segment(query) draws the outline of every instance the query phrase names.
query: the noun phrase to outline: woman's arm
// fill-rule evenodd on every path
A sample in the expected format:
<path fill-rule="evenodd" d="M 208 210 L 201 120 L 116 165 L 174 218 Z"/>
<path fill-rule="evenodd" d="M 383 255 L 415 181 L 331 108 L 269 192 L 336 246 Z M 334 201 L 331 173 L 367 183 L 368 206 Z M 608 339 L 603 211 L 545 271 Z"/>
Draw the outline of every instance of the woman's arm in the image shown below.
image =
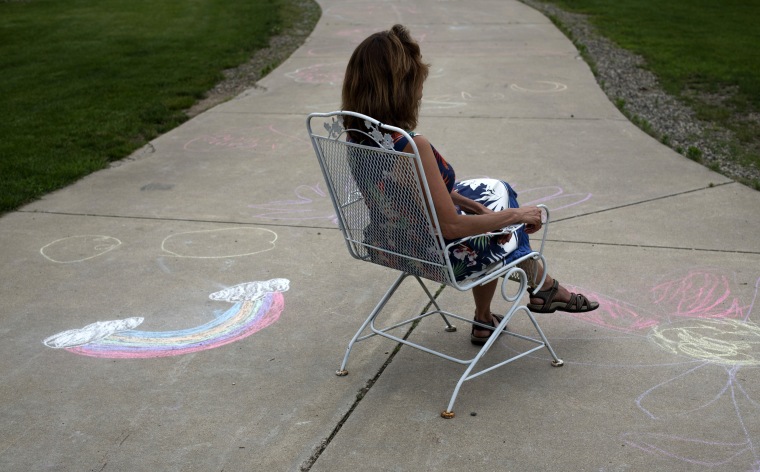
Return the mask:
<path fill-rule="evenodd" d="M 472 215 L 478 215 L 487 213 L 491 213 L 492 211 L 483 205 L 460 194 L 454 189 L 450 194 L 453 204 L 458 207 L 465 212 Z"/>
<path fill-rule="evenodd" d="M 480 214 L 470 215 L 460 215 L 457 211 L 453 199 L 467 199 L 459 194 L 449 193 L 438 169 L 438 165 L 429 142 L 424 136 L 418 135 L 413 138 L 418 149 L 443 236 L 447 239 L 453 239 L 495 231 L 512 224 L 525 223 L 527 232 L 532 233 L 541 228 L 541 210 L 536 207 L 524 207 Z M 404 151 L 412 152 L 410 143 Z M 470 200 L 470 205 L 477 203 Z M 467 207 L 462 207 L 466 212 Z"/>

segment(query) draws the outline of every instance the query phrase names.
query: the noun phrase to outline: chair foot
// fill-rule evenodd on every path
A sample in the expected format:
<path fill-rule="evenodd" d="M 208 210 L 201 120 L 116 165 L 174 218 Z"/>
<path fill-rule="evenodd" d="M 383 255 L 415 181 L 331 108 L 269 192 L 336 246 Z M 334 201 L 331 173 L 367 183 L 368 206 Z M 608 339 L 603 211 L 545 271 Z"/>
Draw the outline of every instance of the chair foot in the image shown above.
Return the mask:
<path fill-rule="evenodd" d="M 447 326 L 445 329 L 446 332 L 456 332 L 457 330 L 458 329 L 454 326 Z"/>
<path fill-rule="evenodd" d="M 564 365 L 564 361 L 560 359 L 559 359 L 551 361 L 551 365 L 554 367 L 561 367 Z"/>
<path fill-rule="evenodd" d="M 336 373 L 337 376 L 347 376 L 349 372 L 347 371 L 349 370 L 337 370 Z"/>
<path fill-rule="evenodd" d="M 445 411 L 441 412 L 441 417 L 445 419 L 451 419 L 455 417 L 455 415 L 453 411 Z"/>

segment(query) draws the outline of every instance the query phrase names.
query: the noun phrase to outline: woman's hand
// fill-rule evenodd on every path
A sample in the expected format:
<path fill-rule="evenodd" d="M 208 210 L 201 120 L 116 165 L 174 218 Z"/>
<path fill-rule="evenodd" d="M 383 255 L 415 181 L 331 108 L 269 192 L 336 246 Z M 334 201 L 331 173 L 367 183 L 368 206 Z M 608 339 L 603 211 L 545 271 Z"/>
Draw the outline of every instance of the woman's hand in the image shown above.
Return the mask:
<path fill-rule="evenodd" d="M 526 207 L 521 207 L 516 210 L 521 210 L 521 222 L 525 224 L 525 230 L 527 234 L 533 234 L 542 228 L 542 213 L 541 209 L 535 206 L 528 206 Z"/>

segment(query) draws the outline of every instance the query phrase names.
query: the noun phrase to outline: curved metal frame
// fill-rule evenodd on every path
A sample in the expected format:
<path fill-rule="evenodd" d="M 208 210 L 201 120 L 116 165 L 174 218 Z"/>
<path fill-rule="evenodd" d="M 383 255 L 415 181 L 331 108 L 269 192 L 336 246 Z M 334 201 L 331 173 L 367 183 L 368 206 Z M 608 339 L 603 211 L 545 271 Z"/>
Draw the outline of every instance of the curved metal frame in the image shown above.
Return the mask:
<path fill-rule="evenodd" d="M 360 132 L 373 140 L 382 153 L 414 159 L 414 173 L 419 185 L 420 194 L 427 206 L 429 231 L 436 236 L 440 266 L 447 275 L 446 280 L 437 281 L 461 291 L 466 291 L 500 277 L 504 277 L 501 288 L 501 295 L 511 306 L 495 330 L 499 335 L 490 337 L 473 358 L 460 359 L 393 335 L 390 331 L 435 314 L 440 315 L 446 324 L 446 331 L 451 332 L 457 330 L 448 320 L 453 317 L 469 324 L 487 328 L 487 326 L 468 318 L 442 310 L 419 276 L 402 271 L 365 320 L 349 343 L 340 368 L 335 374 L 341 376 L 349 374 L 346 368 L 351 350 L 356 343 L 378 335 L 456 363 L 466 365 L 466 369 L 457 382 L 447 407 L 440 415 L 445 418 L 454 418 L 453 408 L 456 398 L 463 383 L 545 347 L 552 357 L 552 365 L 558 367 L 564 364 L 557 356 L 533 315 L 526 306 L 518 304 L 528 291 L 527 274 L 516 265 L 525 260 L 540 261 L 544 268 L 541 280 L 536 283 L 535 293 L 543 285 L 546 275 L 546 261 L 543 255 L 550 217 L 548 207 L 539 205 L 547 215 L 539 250 L 472 280 L 458 283 L 447 254 L 451 247 L 463 241 L 484 235 L 472 236 L 447 244 L 436 224 L 437 217 L 415 142 L 407 132 L 399 128 L 383 124 L 370 117 L 350 111 L 336 111 L 329 113 L 312 113 L 307 118 L 307 129 L 320 165 L 349 253 L 357 259 L 369 261 L 356 252 L 354 244 L 367 245 L 352 238 L 348 231 L 344 210 L 336 196 L 337 190 L 326 164 L 322 146 L 323 141 L 357 147 L 363 146 L 341 140 L 348 131 Z M 377 327 L 375 321 L 403 281 L 410 276 L 416 279 L 434 309 L 387 327 Z M 501 335 L 513 336 L 537 344 L 531 348 L 483 370 L 475 371 L 476 364 L 486 354 Z M 535 328 L 538 338 L 526 336 L 507 330 L 507 324 L 518 311 L 525 313 Z M 407 138 L 413 150 L 413 154 L 394 151 L 391 133 L 398 133 Z M 367 130 L 345 129 L 342 117 L 348 115 L 364 121 Z M 506 284 L 509 278 L 518 280 L 518 289 L 514 295 L 507 295 Z M 316 134 L 312 128 L 313 119 L 323 120 L 324 134 Z M 494 236 L 514 231 L 521 226 L 516 225 L 504 231 L 487 233 Z M 396 256 L 432 264 L 401 253 L 392 253 Z M 385 249 L 368 246 L 374 249 L 389 252 Z"/>

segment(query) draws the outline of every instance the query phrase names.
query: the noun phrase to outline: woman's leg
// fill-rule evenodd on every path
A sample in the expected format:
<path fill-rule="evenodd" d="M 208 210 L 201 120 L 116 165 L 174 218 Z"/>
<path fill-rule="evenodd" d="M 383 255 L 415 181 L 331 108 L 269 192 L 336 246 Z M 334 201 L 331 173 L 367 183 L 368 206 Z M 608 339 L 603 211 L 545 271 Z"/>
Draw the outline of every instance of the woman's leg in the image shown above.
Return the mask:
<path fill-rule="evenodd" d="M 548 300 L 550 313 L 556 310 L 564 311 L 579 312 L 595 310 L 599 306 L 597 302 L 589 300 L 581 294 L 575 294 L 568 291 L 564 286 L 557 284 L 557 290 L 552 297 L 550 291 L 555 283 L 555 280 L 547 272 L 546 279 L 539 290 L 547 293 L 542 294 L 546 298 L 540 298 L 535 296 L 531 296 L 528 308 L 534 311 L 544 311 L 544 305 Z M 536 272 L 534 280 L 539 281 L 543 275 L 544 270 L 541 264 L 537 261 L 526 261 L 528 264 L 532 263 L 532 267 L 527 268 L 520 265 L 526 272 L 529 276 L 530 282 L 532 274 L 528 271 L 532 268 Z"/>
<path fill-rule="evenodd" d="M 565 302 L 569 302 L 571 294 L 564 286 L 558 284 L 558 291 L 555 300 Z M 548 273 L 546 279 L 540 290 L 547 290 L 553 286 L 554 280 Z M 536 304 L 542 304 L 542 299 L 531 297 L 531 303 Z M 543 269 L 539 268 L 539 278 L 536 280 L 539 280 Z"/>
<path fill-rule="evenodd" d="M 475 320 L 487 325 L 493 325 L 497 324 L 493 319 L 491 309 L 491 304 L 499 279 L 496 279 L 486 284 L 474 287 L 472 292 L 475 303 Z M 494 330 L 483 329 L 475 325 L 473 333 L 476 337 L 487 338 Z"/>
<path fill-rule="evenodd" d="M 495 325 L 498 321 L 494 322 L 491 310 L 491 304 L 499 279 L 496 279 L 484 285 L 474 287 L 472 291 L 475 304 L 475 319 L 482 323 Z M 525 271 L 528 279 L 528 283 L 532 290 L 535 285 L 543 276 L 543 266 L 537 261 L 531 260 L 527 260 L 517 265 Z M 572 295 L 563 285 L 558 285 L 558 289 L 553 301 L 566 303 L 570 301 Z M 547 272 L 546 279 L 540 289 L 543 291 L 548 290 L 554 285 L 554 280 Z M 490 330 L 475 327 L 475 335 L 479 337 L 488 335 Z M 534 297 L 530 297 L 530 303 L 536 305 L 543 305 L 543 299 Z"/>

